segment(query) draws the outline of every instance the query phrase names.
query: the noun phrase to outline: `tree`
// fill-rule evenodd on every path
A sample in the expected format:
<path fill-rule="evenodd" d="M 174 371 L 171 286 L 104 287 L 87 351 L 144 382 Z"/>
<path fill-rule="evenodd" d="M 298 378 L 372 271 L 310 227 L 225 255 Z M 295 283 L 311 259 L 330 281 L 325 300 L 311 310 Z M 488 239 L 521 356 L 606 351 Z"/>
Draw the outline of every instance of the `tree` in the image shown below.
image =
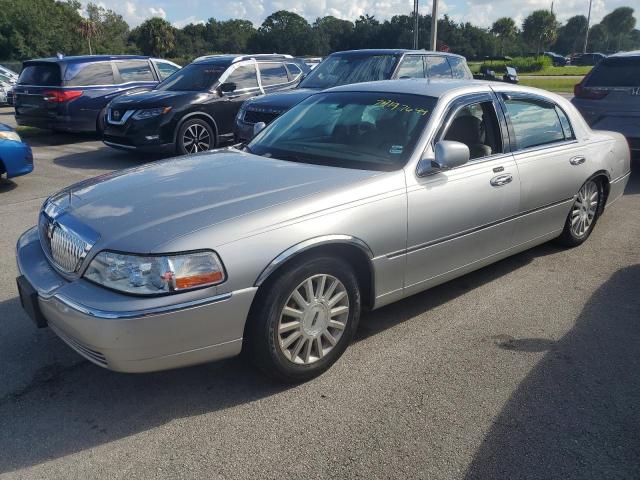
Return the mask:
<path fill-rule="evenodd" d="M 79 23 L 78 30 L 81 36 L 86 40 L 88 45 L 89 55 L 93 55 L 92 54 L 91 38 L 97 36 L 99 31 L 99 27 L 97 23 L 88 18 L 82 18 Z"/>
<path fill-rule="evenodd" d="M 631 33 L 635 26 L 636 20 L 633 15 L 634 11 L 631 7 L 619 7 L 614 10 L 605 16 L 600 23 L 603 27 L 607 35 L 607 50 L 612 50 L 616 51 L 620 49 L 621 42 L 625 37 Z"/>
<path fill-rule="evenodd" d="M 251 38 L 250 47 L 253 51 L 273 53 L 273 52 L 284 53 L 289 53 L 295 55 L 302 55 L 312 53 L 315 49 L 314 41 L 315 39 L 314 33 L 309 23 L 301 16 L 292 12 L 280 10 L 267 17 L 258 30 L 256 34 Z"/>
<path fill-rule="evenodd" d="M 93 52 L 97 54 L 120 54 L 127 53 L 130 49 L 128 43 L 128 39 L 130 32 L 129 26 L 122 16 L 113 11 L 92 3 L 87 4 L 87 19 L 95 25 L 96 29 L 95 35 L 90 38 L 93 40 Z"/>
<path fill-rule="evenodd" d="M 583 15 L 577 15 L 568 19 L 567 23 L 558 29 L 557 41 L 554 45 L 554 51 L 564 54 L 574 53 L 582 50 L 587 26 L 587 18 Z"/>
<path fill-rule="evenodd" d="M 317 18 L 312 27 L 316 32 L 319 49 L 317 53 L 324 56 L 329 53 L 348 49 L 351 36 L 354 29 L 354 24 L 347 20 L 342 20 L 332 16 L 326 16 L 321 18 Z"/>
<path fill-rule="evenodd" d="M 516 36 L 518 32 L 517 26 L 512 18 L 506 17 L 502 17 L 495 21 L 492 26 L 490 30 L 491 33 L 500 39 L 500 54 L 504 55 L 505 42 L 512 41 Z"/>
<path fill-rule="evenodd" d="M 169 22 L 158 17 L 154 17 L 145 21 L 138 27 L 131 34 L 136 44 L 144 54 L 156 57 L 161 57 L 165 55 L 175 47 L 175 38 L 174 29 Z"/>
<path fill-rule="evenodd" d="M 557 23 L 555 14 L 547 10 L 537 10 L 526 17 L 523 23 L 523 35 L 525 39 L 536 51 L 536 55 L 540 55 L 541 51 L 555 42 L 557 35 Z"/>

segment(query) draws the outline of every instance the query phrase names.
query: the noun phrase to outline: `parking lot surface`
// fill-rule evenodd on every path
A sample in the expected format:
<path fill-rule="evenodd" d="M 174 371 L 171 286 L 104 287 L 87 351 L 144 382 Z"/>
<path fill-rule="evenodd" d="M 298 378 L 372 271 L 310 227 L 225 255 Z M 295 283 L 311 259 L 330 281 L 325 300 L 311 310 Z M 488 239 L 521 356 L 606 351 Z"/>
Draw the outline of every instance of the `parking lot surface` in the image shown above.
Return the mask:
<path fill-rule="evenodd" d="M 36 223 L 38 209 L 46 196 L 71 183 L 105 172 L 154 160 L 108 149 L 94 137 L 58 134 L 32 137 L 36 171 L 29 175 L 0 183 L 0 402 L 0 479 L 87 478 L 97 479 L 174 478 L 244 479 L 249 478 L 599 479 L 640 479 L 640 176 L 637 160 L 625 195 L 604 214 L 588 242 L 570 251 L 546 244 L 380 310 L 363 314 L 357 339 L 333 368 L 316 380 L 295 387 L 272 384 L 239 359 L 161 373 L 132 375 L 110 372 L 83 360 L 47 329 L 37 330 L 21 309 L 16 290 L 14 248 L 19 234 Z M 0 120 L 9 123 L 8 109 L 0 109 Z"/>

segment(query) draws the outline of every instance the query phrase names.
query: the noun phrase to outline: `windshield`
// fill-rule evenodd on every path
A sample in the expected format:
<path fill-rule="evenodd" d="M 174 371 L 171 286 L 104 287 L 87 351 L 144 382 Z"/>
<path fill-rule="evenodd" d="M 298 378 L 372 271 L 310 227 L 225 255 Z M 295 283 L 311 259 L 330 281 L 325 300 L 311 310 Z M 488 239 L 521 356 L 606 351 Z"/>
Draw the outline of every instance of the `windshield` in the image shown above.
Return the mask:
<path fill-rule="evenodd" d="M 598 64 L 587 78 L 586 82 L 586 86 L 591 87 L 634 87 L 640 85 L 640 56 L 629 56 L 627 57 L 610 57 L 603 60 Z"/>
<path fill-rule="evenodd" d="M 390 79 L 397 60 L 397 55 L 332 55 L 322 62 L 301 82 L 300 87 L 307 88 L 327 89 L 336 86 L 362 82 Z"/>
<path fill-rule="evenodd" d="M 408 160 L 437 100 L 427 96 L 378 92 L 334 92 L 313 95 L 281 116 L 256 136 L 248 145 L 246 150 L 258 155 L 292 161 L 350 168 L 390 171 L 402 168 Z"/>
<path fill-rule="evenodd" d="M 156 86 L 155 90 L 172 91 L 198 91 L 209 90 L 217 82 L 219 78 L 226 69 L 229 63 L 220 63 L 196 64 L 192 63 L 177 71 Z"/>

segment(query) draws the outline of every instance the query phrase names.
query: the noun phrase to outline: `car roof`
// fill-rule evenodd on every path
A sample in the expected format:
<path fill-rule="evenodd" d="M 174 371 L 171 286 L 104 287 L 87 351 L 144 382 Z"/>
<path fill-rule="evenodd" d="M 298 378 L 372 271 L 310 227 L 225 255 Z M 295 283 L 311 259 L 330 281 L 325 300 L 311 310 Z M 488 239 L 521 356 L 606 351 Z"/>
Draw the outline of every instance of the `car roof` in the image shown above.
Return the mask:
<path fill-rule="evenodd" d="M 139 55 L 80 55 L 78 56 L 63 56 L 62 58 L 54 57 L 38 58 L 25 61 L 24 64 L 45 62 L 58 63 L 79 63 L 101 61 L 120 60 L 139 59 L 143 60 L 150 59 L 151 57 Z"/>
<path fill-rule="evenodd" d="M 379 81 L 358 83 L 334 87 L 326 91 L 330 92 L 349 91 L 390 93 L 411 94 L 435 97 L 441 97 L 450 91 L 470 87 L 486 86 L 490 83 L 478 80 L 465 80 L 443 79 L 439 80 L 410 78 L 412 79 L 383 80 Z"/>
<path fill-rule="evenodd" d="M 613 57 L 631 57 L 640 56 L 640 50 L 633 50 L 635 51 L 619 52 L 608 56 L 608 58 Z"/>
<path fill-rule="evenodd" d="M 225 54 L 207 55 L 196 58 L 192 63 L 225 62 L 232 63 L 243 60 L 255 59 L 256 60 L 270 60 L 277 59 L 295 60 L 291 55 L 272 53 L 274 54 Z"/>
<path fill-rule="evenodd" d="M 432 55 L 441 55 L 464 58 L 460 55 L 447 52 L 422 50 L 400 49 L 359 49 L 355 50 L 350 50 L 335 52 L 329 56 L 348 55 L 396 55 L 409 54 Z"/>

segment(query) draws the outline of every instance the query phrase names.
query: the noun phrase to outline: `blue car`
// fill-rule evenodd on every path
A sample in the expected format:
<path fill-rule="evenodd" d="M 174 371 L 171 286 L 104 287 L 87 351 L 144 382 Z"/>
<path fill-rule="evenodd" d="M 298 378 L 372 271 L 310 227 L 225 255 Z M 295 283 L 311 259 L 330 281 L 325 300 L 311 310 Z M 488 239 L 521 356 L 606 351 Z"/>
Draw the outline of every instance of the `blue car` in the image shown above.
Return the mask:
<path fill-rule="evenodd" d="M 33 157 L 31 149 L 27 144 L 23 142 L 17 132 L 12 128 L 7 125 L 0 123 L 0 175 L 5 174 L 10 178 L 27 174 L 33 171 Z"/>
<path fill-rule="evenodd" d="M 103 55 L 88 55 L 37 59 L 25 61 L 17 84 L 13 89 L 13 103 L 15 107 L 15 117 L 18 125 L 22 125 L 68 132 L 102 132 L 104 125 L 104 114 L 106 105 L 114 98 L 125 93 L 149 89 L 165 78 L 181 68 L 177 65 L 166 60 L 130 55 L 111 56 Z"/>

